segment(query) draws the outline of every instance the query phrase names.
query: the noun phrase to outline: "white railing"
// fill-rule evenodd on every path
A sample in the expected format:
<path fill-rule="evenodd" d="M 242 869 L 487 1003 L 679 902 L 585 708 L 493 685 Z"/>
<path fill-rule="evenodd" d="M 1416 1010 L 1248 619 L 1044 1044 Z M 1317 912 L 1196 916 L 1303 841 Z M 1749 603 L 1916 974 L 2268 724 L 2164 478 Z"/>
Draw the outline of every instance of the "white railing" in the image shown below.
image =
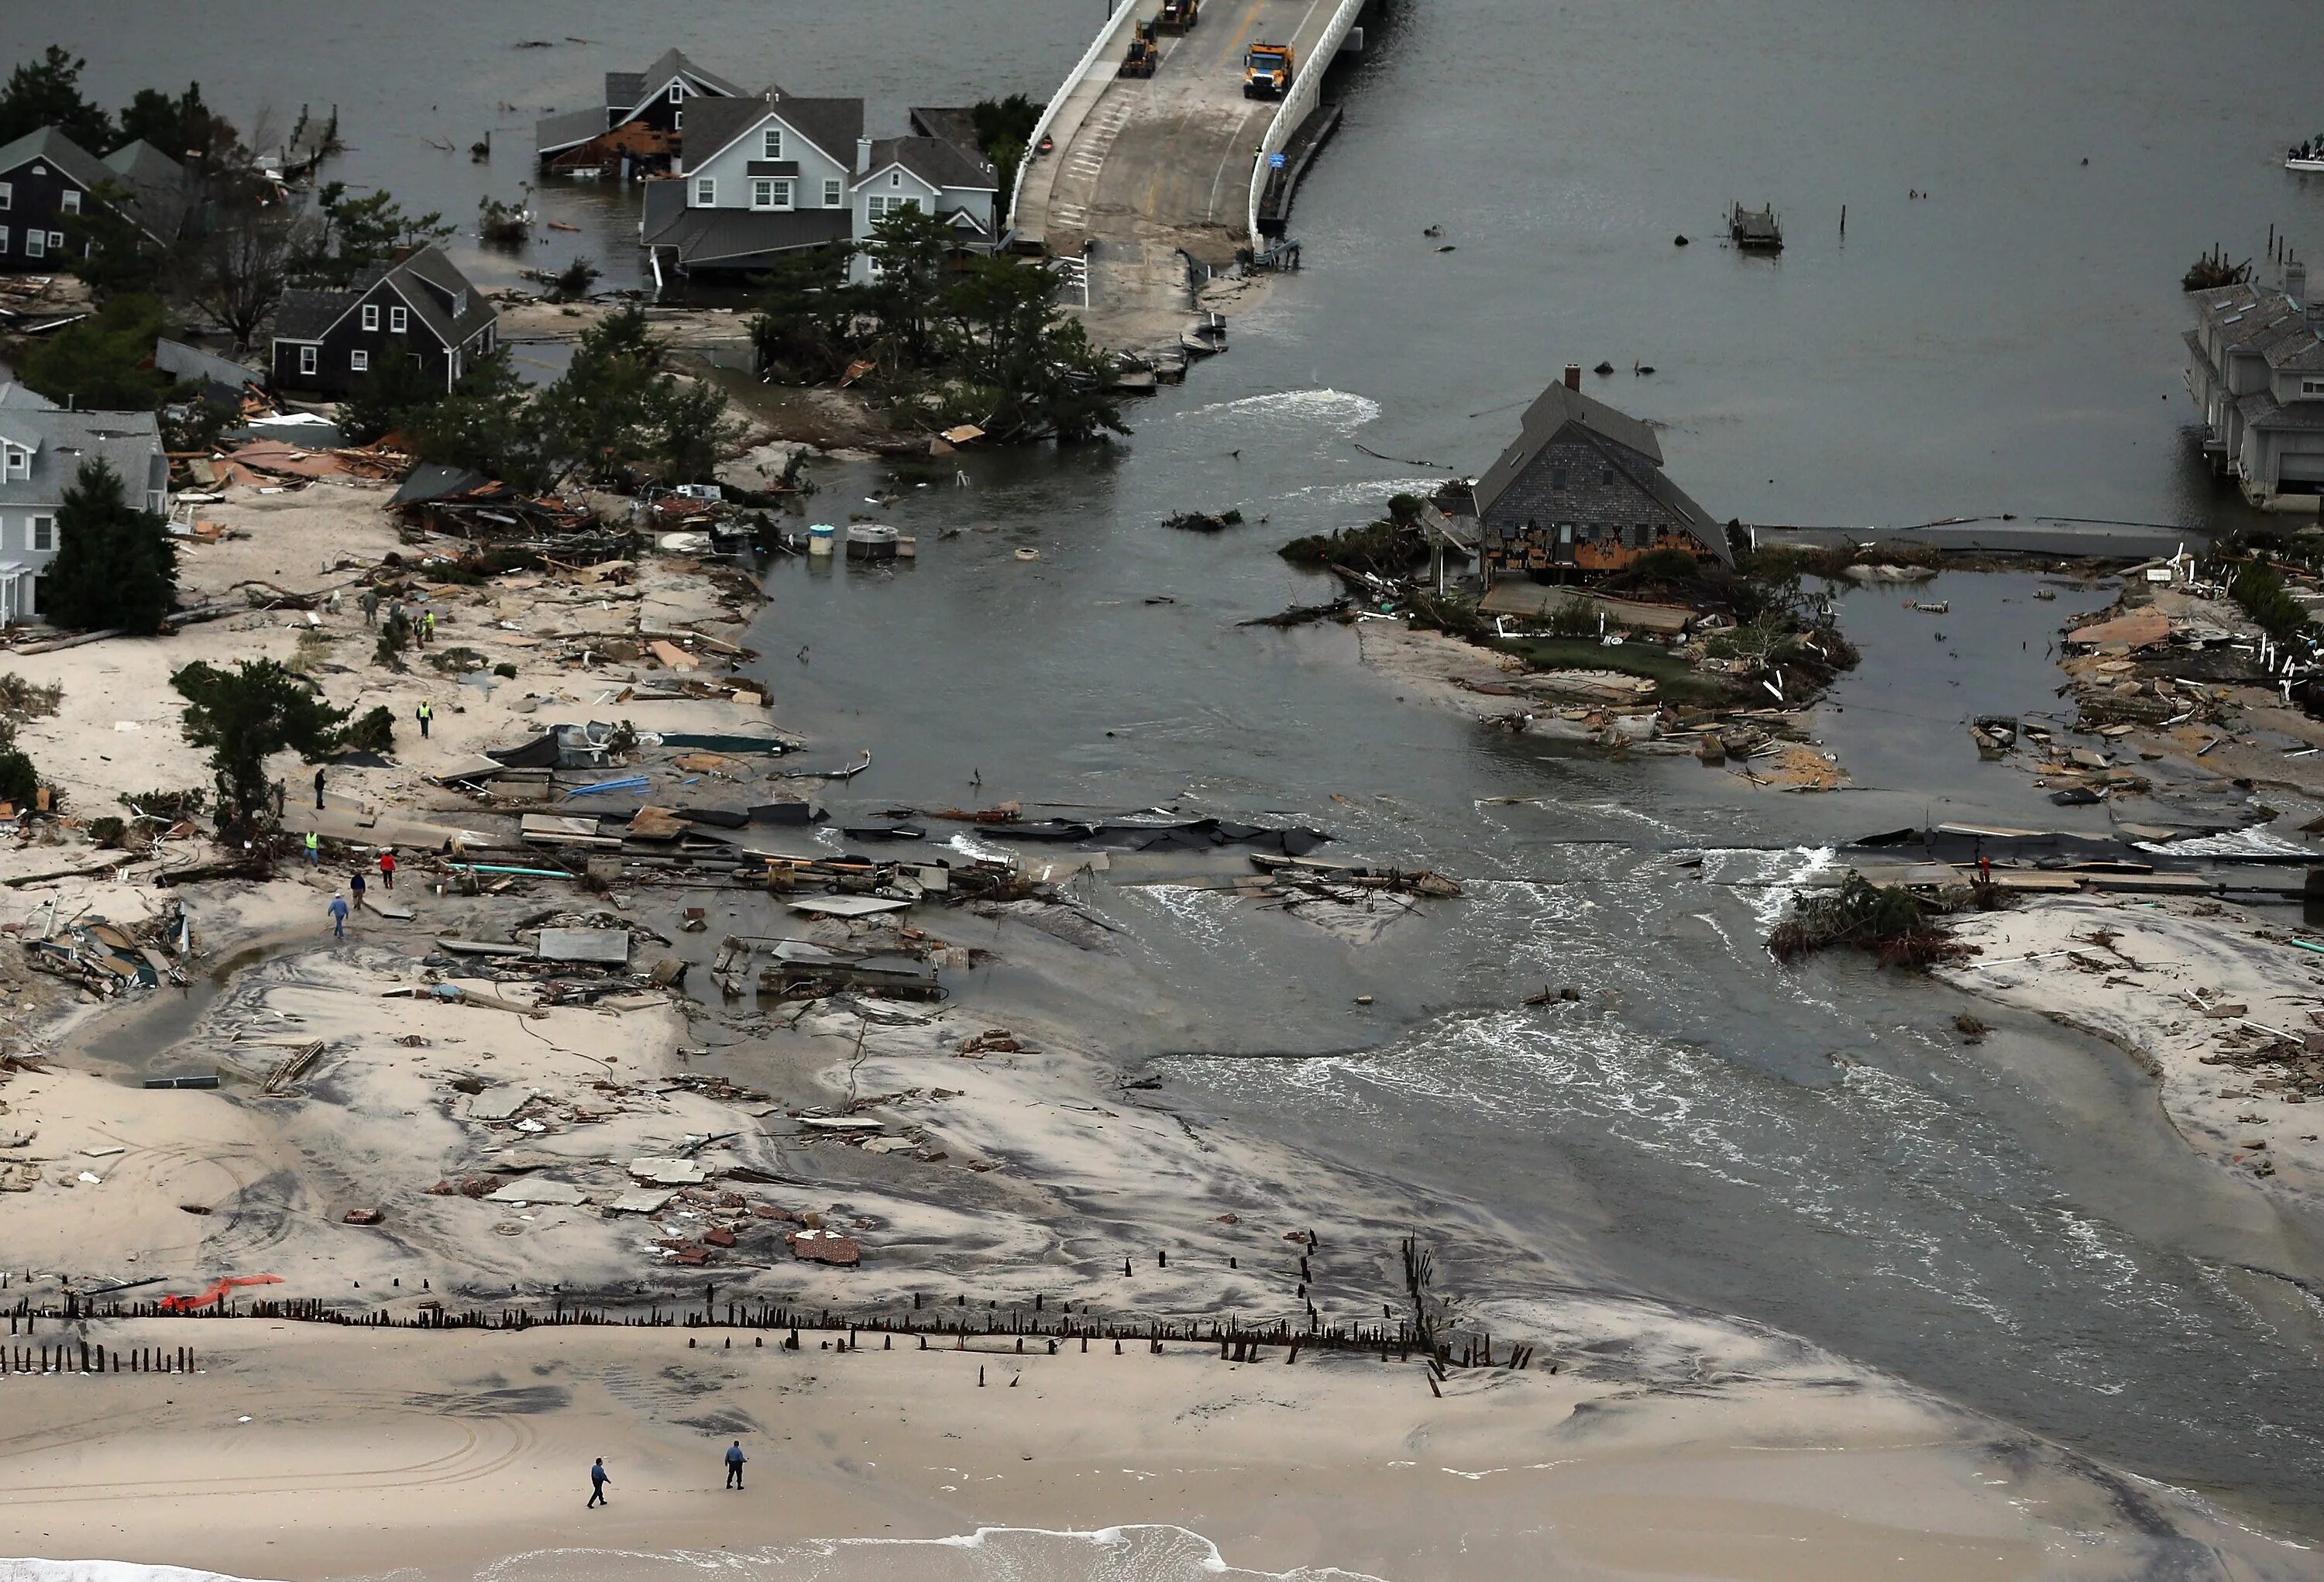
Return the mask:
<path fill-rule="evenodd" d="M 1366 0 L 1341 0 L 1305 61 L 1299 62 L 1295 79 L 1264 134 L 1254 164 L 1249 200 L 1248 236 L 1254 251 L 1259 246 L 1259 210 L 1267 186 L 1271 157 L 1283 150 L 1294 132 L 1318 103 L 1325 69 L 1336 55 Z"/>
<path fill-rule="evenodd" d="M 1013 229 L 1019 223 L 1020 203 L 1028 177 L 1033 172 L 1042 138 L 1048 134 L 1060 110 L 1136 13 L 1143 0 L 1119 0 L 1108 21 L 1046 106 L 1028 138 L 1019 163 L 1010 198 L 1007 225 Z"/>

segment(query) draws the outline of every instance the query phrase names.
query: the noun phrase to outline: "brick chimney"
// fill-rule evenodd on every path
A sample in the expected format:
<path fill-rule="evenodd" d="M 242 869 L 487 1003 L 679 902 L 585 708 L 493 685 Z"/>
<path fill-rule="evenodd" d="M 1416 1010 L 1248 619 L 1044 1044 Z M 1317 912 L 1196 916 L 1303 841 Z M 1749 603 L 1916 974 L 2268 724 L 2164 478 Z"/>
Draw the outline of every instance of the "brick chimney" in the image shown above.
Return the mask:
<path fill-rule="evenodd" d="M 1570 363 L 1564 368 L 1563 382 L 1566 388 L 1578 392 L 1582 387 L 1582 369 L 1580 364 Z"/>

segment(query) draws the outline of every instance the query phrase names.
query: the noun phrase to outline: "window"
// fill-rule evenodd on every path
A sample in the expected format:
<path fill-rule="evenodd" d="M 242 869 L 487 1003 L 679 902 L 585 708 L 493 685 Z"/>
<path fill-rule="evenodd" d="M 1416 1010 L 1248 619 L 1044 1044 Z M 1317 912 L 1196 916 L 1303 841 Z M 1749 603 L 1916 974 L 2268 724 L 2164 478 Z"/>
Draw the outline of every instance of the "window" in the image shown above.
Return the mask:
<path fill-rule="evenodd" d="M 669 102 L 675 104 L 682 103 L 685 94 L 683 82 L 675 80 L 669 86 L 668 94 Z"/>
<path fill-rule="evenodd" d="M 453 311 L 456 317 L 466 314 L 469 301 L 467 292 L 464 290 L 455 294 Z"/>
<path fill-rule="evenodd" d="M 672 130 L 677 131 L 683 131 L 684 112 L 681 108 L 672 112 Z"/>
<path fill-rule="evenodd" d="M 8 251 L 10 233 L 7 227 L 0 226 L 0 255 L 5 255 Z"/>
<path fill-rule="evenodd" d="M 752 181 L 752 207 L 756 209 L 788 209 L 793 207 L 792 200 L 793 183 L 787 180 L 757 178 Z"/>
<path fill-rule="evenodd" d="M 31 452 L 27 449 L 13 446 L 0 447 L 0 479 L 28 478 L 31 466 Z"/>
<path fill-rule="evenodd" d="M 1601 486 L 1610 486 L 1614 481 L 1613 469 L 1609 467 L 1601 468 L 1600 480 Z"/>
<path fill-rule="evenodd" d="M 2309 379 L 2303 378 L 2301 385 L 2302 397 L 2324 396 L 2324 379 Z M 5 233 L 0 233 L 0 238 L 5 238 Z M 5 245 L 1 240 L 0 245 Z"/>
<path fill-rule="evenodd" d="M 1553 491 L 1562 491 L 1567 486 L 1567 470 L 1560 467 L 1551 470 L 1550 486 Z"/>
<path fill-rule="evenodd" d="M 695 201 L 696 207 L 715 207 L 716 199 L 716 183 L 714 178 L 696 179 L 695 185 Z"/>
<path fill-rule="evenodd" d="M 389 327 L 392 333 L 401 334 L 408 332 L 409 310 L 404 305 L 391 306 L 389 316 Z"/>
<path fill-rule="evenodd" d="M 51 515 L 39 515 L 32 518 L 29 548 L 34 551 L 53 551 L 56 548 L 55 518 Z"/>
<path fill-rule="evenodd" d="M 1655 531 L 1650 523 L 1638 523 L 1635 530 L 1635 544 L 1637 548 L 1643 550 L 1651 546 L 1655 538 Z"/>
<path fill-rule="evenodd" d="M 380 311 L 379 305 L 375 303 L 366 303 L 362 306 L 361 316 L 361 327 L 364 331 L 377 331 L 380 326 Z"/>
<path fill-rule="evenodd" d="M 77 189 L 69 189 L 62 190 L 60 195 L 60 205 L 62 212 L 69 214 L 78 214 L 81 212 L 82 193 Z"/>
<path fill-rule="evenodd" d="M 61 251 L 65 244 L 64 235 L 57 230 L 47 233 L 48 247 L 52 251 Z"/>
<path fill-rule="evenodd" d="M 886 215 L 908 208 L 918 208 L 919 203 L 917 197 L 890 198 L 875 195 L 867 199 L 867 217 L 875 224 Z"/>
<path fill-rule="evenodd" d="M 360 374 L 369 371 L 369 351 L 357 349 L 350 353 L 350 367 L 352 372 Z"/>
<path fill-rule="evenodd" d="M 13 206 L 13 183 L 0 182 L 0 211 L 10 209 Z"/>
<path fill-rule="evenodd" d="M 45 233 L 36 229 L 27 231 L 25 238 L 25 253 L 27 256 L 38 258 L 46 255 Z"/>
<path fill-rule="evenodd" d="M 300 347 L 299 365 L 300 373 L 304 375 L 312 375 L 317 373 L 318 365 L 318 347 L 309 345 Z"/>
<path fill-rule="evenodd" d="M 783 137 L 781 129 L 778 127 L 769 127 L 764 130 L 762 135 L 762 158 L 769 160 L 779 160 L 784 158 L 782 150 Z"/>
<path fill-rule="evenodd" d="M 835 208 L 843 205 L 843 182 L 836 179 L 826 179 L 824 184 L 824 208 Z M 0 233 L 0 245 L 5 245 L 5 233 Z"/>
<path fill-rule="evenodd" d="M 901 171 L 890 171 L 890 188 L 900 187 Z"/>

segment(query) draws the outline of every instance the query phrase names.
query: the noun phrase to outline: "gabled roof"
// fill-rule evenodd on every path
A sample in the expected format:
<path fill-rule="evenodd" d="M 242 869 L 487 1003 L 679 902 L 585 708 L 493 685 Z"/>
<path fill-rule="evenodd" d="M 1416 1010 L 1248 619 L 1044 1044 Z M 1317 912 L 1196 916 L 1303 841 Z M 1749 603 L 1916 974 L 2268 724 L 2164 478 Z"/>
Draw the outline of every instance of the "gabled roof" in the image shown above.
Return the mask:
<path fill-rule="evenodd" d="M 115 175 L 104 163 L 54 126 L 44 126 L 0 148 L 0 173 L 11 171 L 35 159 L 45 159 L 84 189 L 92 189 Z"/>
<path fill-rule="evenodd" d="M 495 307 L 472 286 L 439 247 L 430 243 L 396 260 L 367 269 L 345 290 L 293 289 L 285 292 L 277 311 L 272 334 L 274 339 L 305 341 L 318 340 L 385 281 L 445 347 L 459 347 L 498 317 Z M 456 315 L 420 283 L 423 280 L 456 297 L 466 291 L 467 307 Z"/>
<path fill-rule="evenodd" d="M 1603 402 L 1559 383 L 1552 385 L 1526 409 L 1517 438 L 1477 481 L 1474 492 L 1477 511 L 1480 516 L 1560 430 L 1571 422 L 1613 441 L 1657 468 L 1663 462 L 1659 444 L 1648 424 L 1620 412 Z"/>
<path fill-rule="evenodd" d="M 705 95 L 729 97 L 747 97 L 746 89 L 695 64 L 678 50 L 667 50 L 641 73 L 607 73 L 606 81 L 608 120 L 617 123 L 635 115 L 663 93 L 673 79 L 684 78 Z"/>
<path fill-rule="evenodd" d="M 139 227 L 161 240 L 176 236 L 186 201 L 186 178 L 182 166 L 143 140 L 134 141 L 104 159 L 96 158 L 53 125 L 26 134 L 0 149 L 0 172 L 13 171 L 37 159 L 44 159 L 84 190 L 94 190 L 108 184 L 128 195 L 116 207 Z"/>
<path fill-rule="evenodd" d="M 198 380 L 239 393 L 244 384 L 263 383 L 262 374 L 208 351 L 166 338 L 157 339 L 154 356 L 155 367 L 181 380 Z"/>
<path fill-rule="evenodd" d="M 964 107 L 914 106 L 908 110 L 908 120 L 913 134 L 936 137 L 949 142 L 966 153 L 974 153 L 979 145 L 973 109 Z"/>
<path fill-rule="evenodd" d="M 26 386 L 14 381 L 0 383 L 0 408 L 15 407 L 41 410 L 55 410 L 58 404 Z"/>
<path fill-rule="evenodd" d="M 155 413 L 75 411 L 0 402 L 0 434 L 33 451 L 30 476 L 0 482 L 0 503 L 20 504 L 59 504 L 84 461 L 103 460 L 122 478 L 134 504 L 142 504 L 144 495 L 166 488 L 168 470 Z"/>
<path fill-rule="evenodd" d="M 601 135 L 608 130 L 606 111 L 601 108 L 585 108 L 546 117 L 536 122 L 535 143 L 537 153 L 549 154 L 577 146 Z"/>
<path fill-rule="evenodd" d="M 688 110 L 686 168 L 692 172 L 730 148 L 770 117 L 779 120 L 846 171 L 853 169 L 855 146 L 862 127 L 863 100 L 790 98 L 771 88 L 766 94 L 742 98 L 707 100 Z"/>
<path fill-rule="evenodd" d="M 625 114 L 639 105 L 645 94 L 645 74 L 641 72 L 609 72 L 604 75 L 605 110 Z"/>
<path fill-rule="evenodd" d="M 932 188 L 997 191 L 994 171 L 946 139 L 923 135 L 876 140 L 872 144 L 869 170 L 856 180 L 859 186 L 899 165 Z"/>

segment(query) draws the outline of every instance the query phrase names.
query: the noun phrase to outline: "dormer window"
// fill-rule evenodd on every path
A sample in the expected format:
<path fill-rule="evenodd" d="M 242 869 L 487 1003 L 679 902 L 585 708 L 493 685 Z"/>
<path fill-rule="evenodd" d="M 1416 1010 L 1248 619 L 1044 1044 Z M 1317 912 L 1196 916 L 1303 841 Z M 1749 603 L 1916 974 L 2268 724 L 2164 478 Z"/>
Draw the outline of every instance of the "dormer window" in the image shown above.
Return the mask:
<path fill-rule="evenodd" d="M 453 311 L 456 318 L 466 315 L 468 305 L 468 293 L 464 290 L 455 294 Z"/>
<path fill-rule="evenodd" d="M 762 158 L 769 160 L 779 160 L 783 158 L 783 134 L 779 127 L 769 127 L 762 131 Z"/>
<path fill-rule="evenodd" d="M 0 445 L 0 479 L 23 479 L 29 477 L 32 457 L 30 449 L 12 445 Z"/>
<path fill-rule="evenodd" d="M 683 82 L 674 80 L 669 87 L 668 95 L 669 102 L 675 104 L 681 103 L 685 96 Z"/>

